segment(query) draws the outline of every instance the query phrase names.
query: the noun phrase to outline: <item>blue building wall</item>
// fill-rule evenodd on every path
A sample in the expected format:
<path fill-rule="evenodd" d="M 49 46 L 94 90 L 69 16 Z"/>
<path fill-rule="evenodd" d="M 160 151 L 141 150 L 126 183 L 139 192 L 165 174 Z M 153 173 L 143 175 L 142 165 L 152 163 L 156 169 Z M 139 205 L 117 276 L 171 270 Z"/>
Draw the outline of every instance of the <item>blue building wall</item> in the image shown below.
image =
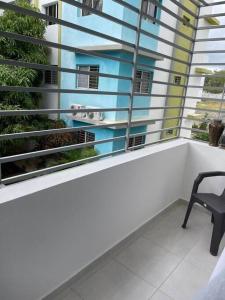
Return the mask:
<path fill-rule="evenodd" d="M 126 27 L 106 19 L 97 15 L 93 14 L 86 16 L 82 16 L 81 9 L 72 6 L 68 4 L 63 2 L 62 5 L 62 19 L 66 20 L 86 28 L 101 32 L 108 35 L 118 39 L 126 41 L 131 43 L 135 43 L 136 32 Z M 135 26 L 137 25 L 137 14 L 129 9 L 111 0 L 103 0 L 103 12 L 114 17 L 127 22 Z M 73 30 L 73 38 L 71 42 L 76 41 L 76 47 L 85 46 L 108 45 L 116 44 L 115 42 L 105 39 L 101 38 L 82 32 L 78 30 Z M 145 35 L 141 35 L 140 45 L 149 49 L 156 51 L 157 47 L 157 41 Z M 159 31 L 159 27 L 157 24 L 153 24 L 152 22 L 143 20 L 142 25 L 142 29 L 157 35 Z M 136 7 L 140 8 L 140 0 L 131 0 L 125 1 Z M 70 29 L 63 27 L 63 31 L 70 31 Z M 160 10 L 158 10 L 158 18 L 160 15 Z"/>
<path fill-rule="evenodd" d="M 127 28 L 93 14 L 88 16 L 81 16 L 81 10 L 62 1 L 62 19 L 69 21 L 74 23 L 106 34 L 129 42 L 134 43 L 135 39 L 135 32 Z M 132 72 L 132 66 L 128 64 L 102 58 L 98 58 L 62 50 L 61 53 L 61 66 L 76 69 L 78 65 L 99 65 L 99 72 L 117 75 L 131 76 Z M 129 96 L 78 94 L 73 94 L 60 94 L 60 108 L 68 109 L 71 105 L 77 103 L 102 108 L 110 108 L 127 107 L 129 103 Z M 62 26 L 61 31 L 61 40 L 62 44 L 76 47 L 87 46 L 109 45 L 116 44 L 111 41 L 100 38 L 75 30 Z M 137 25 L 137 14 L 111 0 L 105 0 L 103 3 L 103 11 L 119 19 L 129 22 L 130 24 Z M 99 77 L 99 91 L 126 92 L 131 89 L 131 81 Z M 98 129 L 88 130 L 95 133 L 96 140 L 106 139 L 118 136 L 124 136 L 126 132 L 125 128 L 117 130 L 109 128 L 100 128 Z M 121 140 L 113 142 L 96 145 L 96 150 L 100 153 L 105 153 L 124 148 L 125 140 Z M 76 74 L 66 73 L 61 73 L 61 89 L 72 89 L 76 88 Z M 128 116 L 126 112 L 105 112 L 105 120 L 114 122 L 117 121 L 127 121 Z M 142 34 L 141 39 L 141 45 L 151 50 L 156 50 L 157 46 L 157 41 Z M 114 57 L 129 59 L 132 62 L 133 53 L 112 50 L 103 52 Z M 150 96 L 134 96 L 134 107 L 150 106 Z M 143 21 L 142 28 L 149 32 L 158 35 L 159 26 L 148 21 Z M 87 125 L 87 123 L 74 121 L 66 114 L 60 115 L 66 122 L 68 126 L 73 126 L 77 127 Z M 139 56 L 137 61 L 148 65 L 147 71 L 152 69 L 150 67 L 155 65 L 155 60 L 143 56 Z M 135 111 L 132 116 L 133 120 L 138 119 L 143 119 L 148 117 L 149 111 Z M 131 133 L 140 133 L 146 131 L 146 126 L 139 126 L 131 129 Z M 138 8 L 140 4 L 140 0 L 128 0 L 126 1 Z"/>
<path fill-rule="evenodd" d="M 94 128 L 96 129 L 87 130 L 90 132 L 95 134 L 96 141 L 97 140 L 101 140 L 108 139 L 116 137 L 122 137 L 126 135 L 126 130 L 125 128 L 117 129 L 117 130 L 110 128 L 100 128 L 102 129 Z M 108 142 L 95 145 L 95 150 L 96 148 L 97 152 L 102 154 L 104 153 L 108 153 L 119 150 L 124 149 L 125 145 L 125 138 L 112 142 Z M 143 133 L 146 132 L 146 126 L 137 126 L 139 127 L 135 127 L 131 128 L 131 134 Z M 77 121 L 73 121 L 73 126 L 76 127 L 84 126 L 84 123 L 82 122 Z M 90 124 L 85 124 L 88 125 L 92 125 Z"/>

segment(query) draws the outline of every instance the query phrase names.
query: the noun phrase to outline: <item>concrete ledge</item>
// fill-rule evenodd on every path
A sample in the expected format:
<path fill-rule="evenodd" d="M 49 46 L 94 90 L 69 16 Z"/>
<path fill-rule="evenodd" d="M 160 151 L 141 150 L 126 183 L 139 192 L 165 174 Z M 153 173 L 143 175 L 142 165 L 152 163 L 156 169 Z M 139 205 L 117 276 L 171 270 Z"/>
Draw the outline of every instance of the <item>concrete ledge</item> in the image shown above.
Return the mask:
<path fill-rule="evenodd" d="M 27 196 L 40 191 L 69 182 L 73 180 L 77 179 L 123 164 L 145 157 L 149 155 L 170 149 L 187 144 L 188 144 L 188 141 L 184 139 L 179 139 L 174 141 L 158 144 L 135 151 L 128 153 L 122 154 L 114 157 L 108 158 L 94 162 L 72 168 L 46 175 L 31 179 L 21 182 L 2 187 L 0 190 L 0 205 L 6 202 L 15 200 L 21 197 Z"/>

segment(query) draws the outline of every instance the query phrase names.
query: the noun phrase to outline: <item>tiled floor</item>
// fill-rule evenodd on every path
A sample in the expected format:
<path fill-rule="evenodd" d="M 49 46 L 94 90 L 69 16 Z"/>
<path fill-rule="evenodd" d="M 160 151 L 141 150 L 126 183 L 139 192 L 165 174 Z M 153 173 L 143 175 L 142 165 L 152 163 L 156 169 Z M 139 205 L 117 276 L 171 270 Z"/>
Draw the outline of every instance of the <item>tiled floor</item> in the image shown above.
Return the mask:
<path fill-rule="evenodd" d="M 191 300 L 206 283 L 219 257 L 214 257 L 209 253 L 209 249 L 212 227 L 210 220 L 210 216 L 202 208 L 194 208 L 189 223 L 188 229 L 184 231 L 181 227 L 182 222 L 186 209 L 186 205 L 184 201 L 179 201 L 146 225 L 136 234 L 134 238 L 115 249 L 98 264 L 98 263 L 78 280 L 75 281 L 62 293 L 53 299 L 56 300 L 162 300 Z M 220 254 L 225 242 L 223 239 L 220 249 Z"/>

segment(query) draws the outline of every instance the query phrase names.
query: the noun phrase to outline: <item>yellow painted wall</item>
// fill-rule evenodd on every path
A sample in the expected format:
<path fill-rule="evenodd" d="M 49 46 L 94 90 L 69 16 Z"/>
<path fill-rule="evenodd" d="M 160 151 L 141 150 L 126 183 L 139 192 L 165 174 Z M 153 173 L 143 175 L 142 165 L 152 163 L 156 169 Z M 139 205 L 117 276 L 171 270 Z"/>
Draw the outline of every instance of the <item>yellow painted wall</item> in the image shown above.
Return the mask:
<path fill-rule="evenodd" d="M 190 40 L 184 38 L 176 33 L 174 43 L 185 48 L 185 49 L 192 50 L 193 44 Z M 193 37 L 195 32 L 196 31 L 192 28 L 183 24 L 182 22 L 178 21 L 177 24 L 177 30 L 183 33 L 189 37 Z M 190 54 L 174 47 L 173 53 L 173 57 L 182 60 L 186 62 L 190 62 Z M 171 71 L 175 71 L 180 72 L 187 74 L 189 70 L 188 66 L 184 64 L 179 62 L 173 61 L 171 64 Z M 184 96 L 185 92 L 185 88 L 177 86 L 169 86 L 167 94 L 170 95 Z M 179 17 L 184 17 L 185 16 L 190 19 L 190 24 L 196 26 L 197 21 L 195 17 L 191 15 L 183 9 L 179 9 Z M 177 98 L 167 98 L 167 106 L 181 106 L 184 100 L 184 99 Z M 197 15 L 198 12 L 198 8 L 188 0 L 182 0 L 181 3 L 187 8 Z M 165 117 L 179 117 L 181 113 L 181 109 L 171 109 L 165 111 Z M 179 125 L 179 120 L 168 120 L 163 122 L 163 128 L 174 127 Z M 186 77 L 181 75 L 171 74 L 169 78 L 169 83 L 175 83 L 174 80 L 175 76 L 181 76 L 181 85 L 186 84 Z M 169 133 L 165 131 L 162 135 L 163 139 L 177 134 L 177 130 L 173 130 L 173 133 Z"/>

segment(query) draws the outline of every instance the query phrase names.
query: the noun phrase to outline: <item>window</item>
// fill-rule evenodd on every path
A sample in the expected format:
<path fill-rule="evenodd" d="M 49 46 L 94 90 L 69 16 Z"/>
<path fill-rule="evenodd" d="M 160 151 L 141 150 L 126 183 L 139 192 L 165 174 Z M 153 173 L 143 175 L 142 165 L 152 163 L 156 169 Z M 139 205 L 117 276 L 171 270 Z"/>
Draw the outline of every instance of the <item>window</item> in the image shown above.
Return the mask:
<path fill-rule="evenodd" d="M 102 11 L 103 1 L 104 0 L 83 0 L 83 4 L 89 7 L 97 10 Z M 82 9 L 82 16 L 87 16 L 92 14 L 92 12 L 86 9 Z"/>
<path fill-rule="evenodd" d="M 46 70 L 45 73 L 45 83 L 48 84 L 57 84 L 58 82 L 58 72 L 56 71 L 50 70 Z"/>
<path fill-rule="evenodd" d="M 135 93 L 148 94 L 151 92 L 152 81 L 153 77 L 153 72 L 145 71 L 141 70 L 137 70 L 136 72 L 136 76 L 135 81 L 136 79 L 135 86 Z"/>
<path fill-rule="evenodd" d="M 95 75 L 77 74 L 77 88 L 97 89 L 98 89 L 99 77 L 96 75 Z M 98 73 L 99 71 L 99 66 L 95 65 L 90 65 L 92 66 L 78 66 L 78 70 L 83 71 L 88 71 Z"/>
<path fill-rule="evenodd" d="M 95 135 L 94 133 L 82 130 L 77 131 L 75 132 L 76 138 L 78 144 L 83 143 L 91 142 L 95 141 Z"/>
<path fill-rule="evenodd" d="M 144 19 L 149 19 L 151 21 L 146 15 L 147 15 L 151 16 L 149 17 L 157 18 L 157 6 L 155 4 L 148 0 L 144 0 L 143 7 L 143 13 L 146 14 L 142 17 L 144 17 Z M 154 21 L 153 23 L 155 23 Z"/>
<path fill-rule="evenodd" d="M 189 18 L 185 15 L 183 15 L 183 25 L 187 26 L 190 25 L 190 18 Z"/>
<path fill-rule="evenodd" d="M 168 129 L 166 132 L 166 134 L 171 135 L 173 134 L 173 129 Z"/>
<path fill-rule="evenodd" d="M 46 15 L 53 17 L 58 18 L 58 3 L 55 4 L 51 5 L 50 5 L 46 7 L 45 6 L 45 11 Z M 55 24 L 55 23 L 51 21 L 47 21 L 47 25 L 51 25 Z"/>
<path fill-rule="evenodd" d="M 129 147 L 135 147 L 133 146 L 143 145 L 145 142 L 145 136 L 137 136 L 135 137 L 131 137 L 129 140 Z"/>
<path fill-rule="evenodd" d="M 174 83 L 178 85 L 182 84 L 181 83 L 181 76 L 174 76 Z"/>

